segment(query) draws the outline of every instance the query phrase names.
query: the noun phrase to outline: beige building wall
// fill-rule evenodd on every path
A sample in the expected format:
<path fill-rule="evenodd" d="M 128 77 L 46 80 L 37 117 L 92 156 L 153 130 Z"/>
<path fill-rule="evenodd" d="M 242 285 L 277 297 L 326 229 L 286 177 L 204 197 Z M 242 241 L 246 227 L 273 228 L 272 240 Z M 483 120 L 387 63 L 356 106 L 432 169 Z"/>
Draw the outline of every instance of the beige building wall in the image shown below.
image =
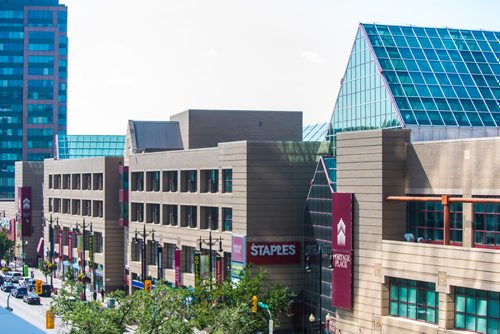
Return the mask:
<path fill-rule="evenodd" d="M 45 159 L 44 188 L 44 209 L 46 222 L 52 214 L 53 226 L 57 221 L 60 226 L 75 229 L 78 222 L 80 233 L 83 228 L 83 220 L 85 219 L 86 231 L 90 231 L 90 223 L 94 232 L 102 233 L 103 241 L 103 253 L 94 253 L 95 268 L 99 264 L 103 266 L 103 281 L 105 290 L 109 291 L 124 287 L 123 228 L 118 225 L 119 209 L 118 195 L 119 185 L 118 166 L 124 162 L 122 157 L 97 157 L 95 158 L 59 160 Z M 64 189 L 63 183 L 58 189 L 55 185 L 55 179 L 59 174 L 62 183 L 65 175 L 70 175 L 71 183 L 68 189 Z M 67 256 L 71 250 L 73 258 L 79 257 L 76 247 L 76 240 L 73 239 L 73 249 L 68 251 L 68 246 L 64 245 L 64 255 Z M 91 189 L 84 189 L 84 174 L 91 175 Z M 49 251 L 49 226 L 47 222 L 45 230 L 45 249 Z M 62 200 L 70 200 L 71 207 L 69 212 L 63 212 L 62 205 Z M 85 214 L 83 201 L 92 201 L 91 213 Z M 54 201 L 57 199 L 61 199 L 61 209 L 56 209 L 53 202 L 51 209 L 49 205 L 50 200 Z M 54 231 L 54 251 L 57 252 L 59 248 L 58 241 L 58 235 Z M 76 202 L 80 202 L 80 213 L 72 212 Z M 98 214 L 97 202 L 102 202 L 102 217 Z M 98 184 L 97 175 L 102 175 L 102 188 Z M 80 177 L 80 186 L 77 190 L 75 177 Z M 89 260 L 89 251 L 85 252 L 85 261 Z"/>
<path fill-rule="evenodd" d="M 500 172 L 496 167 L 499 163 L 500 138 L 491 138 L 413 143 L 409 143 L 409 132 L 400 130 L 380 130 L 339 134 L 337 138 L 338 192 L 354 192 L 354 273 L 353 288 L 354 306 L 352 311 L 337 309 L 337 331 L 343 333 L 459 333 L 454 329 L 454 286 L 500 292 L 500 267 L 496 266 L 500 258 L 500 254 L 496 249 L 472 248 L 472 205 L 463 204 L 463 246 L 448 246 L 424 243 L 405 242 L 403 236 L 406 229 L 406 203 L 384 201 L 387 195 L 401 195 L 442 194 L 470 196 L 483 195 L 500 196 Z M 389 277 L 402 278 L 435 283 L 439 298 L 439 322 L 435 324 L 389 316 Z"/>

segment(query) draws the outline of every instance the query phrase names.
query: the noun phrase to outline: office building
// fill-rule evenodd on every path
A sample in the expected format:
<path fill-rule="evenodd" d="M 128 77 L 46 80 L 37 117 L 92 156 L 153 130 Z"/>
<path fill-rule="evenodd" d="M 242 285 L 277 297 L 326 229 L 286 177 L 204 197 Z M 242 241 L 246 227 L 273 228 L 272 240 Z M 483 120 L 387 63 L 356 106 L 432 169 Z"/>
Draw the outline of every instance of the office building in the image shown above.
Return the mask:
<path fill-rule="evenodd" d="M 59 133 L 65 134 L 67 125 L 67 56 L 68 52 L 67 25 L 67 9 L 65 5 L 60 5 L 58 0 L 7 0 L 2 2 L 0 13 L 0 124 L 0 199 L 14 199 L 15 161 L 39 161 L 54 155 L 55 136 Z"/>
<path fill-rule="evenodd" d="M 305 220 L 305 250 L 306 256 L 304 329 L 310 331 L 319 329 L 352 333 L 376 332 L 387 333 L 439 333 L 459 329 L 495 333 L 498 314 L 491 310 L 491 317 L 482 313 L 486 304 L 495 307 L 495 297 L 500 287 L 485 278 L 488 274 L 471 274 L 478 268 L 477 259 L 482 258 L 493 268 L 495 252 L 483 248 L 494 248 L 491 220 L 495 218 L 499 187 L 494 168 L 500 130 L 500 94 L 499 33 L 477 30 L 360 24 L 330 122 L 329 134 L 330 154 L 320 160 L 306 201 Z M 480 301 L 481 308 L 465 307 L 462 300 L 472 294 L 469 305 Z M 386 200 L 386 196 L 404 196 L 400 201 Z M 458 258 L 458 267 L 446 267 L 444 263 L 452 263 Z M 434 197 L 427 202 L 422 196 Z M 349 205 L 353 210 L 342 210 Z M 485 158 L 485 165 L 478 162 Z M 462 202 L 455 197 L 467 199 Z"/>

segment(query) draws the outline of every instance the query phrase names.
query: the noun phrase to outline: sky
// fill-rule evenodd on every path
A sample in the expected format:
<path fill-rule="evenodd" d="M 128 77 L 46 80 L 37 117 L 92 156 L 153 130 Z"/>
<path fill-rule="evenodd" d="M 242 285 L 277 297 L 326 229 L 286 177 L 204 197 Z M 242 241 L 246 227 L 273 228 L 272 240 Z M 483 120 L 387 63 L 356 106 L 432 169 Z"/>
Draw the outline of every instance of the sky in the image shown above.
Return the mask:
<path fill-rule="evenodd" d="M 68 6 L 69 66 L 68 73 L 68 134 L 125 134 L 128 120 L 169 120 L 170 116 L 188 109 L 279 110 L 303 111 L 303 125 L 329 121 L 359 22 L 491 30 L 500 31 L 500 0 L 217 0 L 59 0 Z"/>

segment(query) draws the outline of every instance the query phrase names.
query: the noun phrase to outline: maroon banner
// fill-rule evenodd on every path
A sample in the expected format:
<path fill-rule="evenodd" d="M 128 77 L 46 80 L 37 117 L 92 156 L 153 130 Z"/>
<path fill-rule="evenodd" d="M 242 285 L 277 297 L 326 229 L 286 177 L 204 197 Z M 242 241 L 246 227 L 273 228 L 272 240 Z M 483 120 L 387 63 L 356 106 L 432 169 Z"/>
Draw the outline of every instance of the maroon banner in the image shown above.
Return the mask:
<path fill-rule="evenodd" d="M 352 262 L 353 258 L 352 245 L 352 223 L 352 193 L 333 193 L 332 198 L 332 231 L 333 229 L 332 244 L 333 260 L 334 268 L 332 276 L 332 305 L 338 308 L 352 310 L 352 277 L 353 269 Z"/>
<path fill-rule="evenodd" d="M 72 262 L 73 254 L 72 234 L 72 230 L 70 228 L 68 231 L 68 261 L 71 262 Z"/>
<path fill-rule="evenodd" d="M 59 256 L 60 262 L 62 261 L 63 253 L 63 232 L 61 227 L 59 230 Z"/>
<path fill-rule="evenodd" d="M 175 261 L 174 265 L 175 269 L 175 286 L 178 287 L 181 285 L 181 250 L 176 248 L 175 251 Z"/>
<path fill-rule="evenodd" d="M 216 277 L 215 275 L 216 280 L 216 284 L 222 284 L 223 280 L 223 258 L 218 256 L 217 258 L 216 256 Z"/>
<path fill-rule="evenodd" d="M 31 218 L 31 187 L 18 187 L 18 210 L 22 227 L 21 230 L 22 236 L 31 236 L 32 225 Z"/>
<path fill-rule="evenodd" d="M 300 242 L 294 241 L 288 242 L 252 242 L 247 244 L 247 263 L 250 263 L 258 265 L 281 265 L 300 264 Z"/>

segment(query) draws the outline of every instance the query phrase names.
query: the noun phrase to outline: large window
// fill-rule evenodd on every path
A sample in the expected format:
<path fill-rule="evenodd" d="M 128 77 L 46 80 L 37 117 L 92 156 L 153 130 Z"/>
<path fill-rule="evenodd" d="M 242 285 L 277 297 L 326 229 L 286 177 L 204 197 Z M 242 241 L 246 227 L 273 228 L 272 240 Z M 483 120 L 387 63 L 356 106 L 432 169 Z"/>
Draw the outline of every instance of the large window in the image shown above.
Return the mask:
<path fill-rule="evenodd" d="M 152 204 L 148 203 L 147 205 L 146 203 L 147 217 L 147 221 L 145 222 L 150 223 L 159 224 L 160 222 L 160 204 Z"/>
<path fill-rule="evenodd" d="M 407 231 L 413 233 L 416 239 L 422 238 L 421 241 L 426 242 L 432 242 L 441 243 L 443 240 L 444 227 L 443 218 L 443 205 L 439 202 L 408 202 L 407 207 Z M 459 244 L 462 242 L 462 203 L 450 203 L 450 240 L 452 243 Z"/>
<path fill-rule="evenodd" d="M 132 179 L 131 190 L 134 191 L 143 191 L 144 189 L 144 173 L 142 172 L 133 172 L 131 173 Z"/>
<path fill-rule="evenodd" d="M 223 215 L 223 231 L 232 231 L 232 209 L 230 208 L 224 208 L 222 209 Z"/>
<path fill-rule="evenodd" d="M 131 250 L 131 261 L 140 261 L 141 259 L 141 244 L 142 240 L 133 238 L 131 245 L 132 252 Z"/>
<path fill-rule="evenodd" d="M 474 245 L 477 247 L 500 247 L 500 204 L 490 203 L 480 203 L 476 204 L 473 204 L 473 211 Z"/>
<path fill-rule="evenodd" d="M 146 177 L 147 182 L 147 186 L 146 191 L 150 191 L 157 192 L 160 190 L 160 172 L 158 171 L 153 171 L 151 172 L 147 172 Z"/>
<path fill-rule="evenodd" d="M 184 227 L 196 228 L 197 226 L 197 207 L 195 206 L 182 206 L 181 226 Z"/>
<path fill-rule="evenodd" d="M 195 170 L 189 170 L 185 171 L 182 171 L 181 174 L 182 187 L 181 190 L 183 192 L 196 192 L 197 190 L 197 171 Z"/>
<path fill-rule="evenodd" d="M 184 267 L 182 271 L 186 273 L 193 273 L 194 271 L 194 253 L 195 251 L 194 247 L 184 246 L 182 247 L 184 258 L 184 262 L 183 260 Z"/>
<path fill-rule="evenodd" d="M 177 205 L 163 205 L 163 225 L 167 225 L 176 226 L 177 224 Z"/>
<path fill-rule="evenodd" d="M 223 192 L 226 193 L 230 193 L 232 192 L 233 180 L 232 173 L 232 169 L 223 169 L 222 174 L 223 172 Z"/>
<path fill-rule="evenodd" d="M 98 232 L 94 232 L 94 238 L 93 242 L 94 246 L 94 252 L 97 253 L 103 253 L 103 237 L 102 233 Z"/>
<path fill-rule="evenodd" d="M 500 333 L 500 308 L 499 293 L 490 291 L 456 287 L 455 290 L 455 328 L 481 333 Z"/>
<path fill-rule="evenodd" d="M 216 193 L 218 192 L 218 188 L 219 172 L 216 168 L 211 170 L 206 170 L 202 171 L 201 178 L 202 176 L 202 187 L 201 192 L 207 193 Z"/>
<path fill-rule="evenodd" d="M 131 203 L 132 209 L 132 215 L 131 220 L 134 221 L 143 222 L 144 220 L 144 205 L 141 203 Z"/>
<path fill-rule="evenodd" d="M 201 210 L 201 215 L 202 215 L 200 224 L 202 229 L 206 229 L 217 230 L 218 228 L 218 208 L 216 207 L 202 207 Z"/>
<path fill-rule="evenodd" d="M 419 281 L 394 278 L 390 278 L 390 315 L 423 321 L 436 324 L 438 321 L 438 316 L 439 302 L 438 293 L 435 292 L 435 284 Z"/>
<path fill-rule="evenodd" d="M 175 267 L 175 255 L 176 245 L 174 244 L 169 244 L 171 243 L 167 244 L 167 255 L 166 268 L 169 269 L 174 269 Z"/>
<path fill-rule="evenodd" d="M 176 175 L 178 175 L 177 171 L 164 171 L 163 174 L 163 191 L 166 192 L 177 192 L 178 176 Z"/>

